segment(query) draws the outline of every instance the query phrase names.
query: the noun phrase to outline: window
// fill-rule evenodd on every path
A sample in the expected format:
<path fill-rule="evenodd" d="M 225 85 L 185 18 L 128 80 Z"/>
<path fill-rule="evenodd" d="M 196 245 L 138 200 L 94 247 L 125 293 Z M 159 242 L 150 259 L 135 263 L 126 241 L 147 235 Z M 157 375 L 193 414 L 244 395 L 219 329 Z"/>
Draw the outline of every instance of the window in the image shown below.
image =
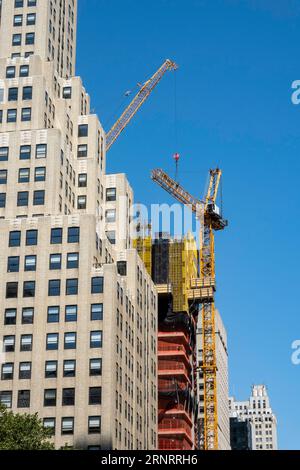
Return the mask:
<path fill-rule="evenodd" d="M 67 256 L 67 269 L 77 269 L 79 266 L 79 253 L 68 253 Z"/>
<path fill-rule="evenodd" d="M 92 331 L 90 334 L 90 348 L 101 348 L 102 346 L 102 331 Z"/>
<path fill-rule="evenodd" d="M 110 209 L 106 211 L 106 222 L 108 223 L 112 223 L 116 221 L 116 210 L 114 209 Z"/>
<path fill-rule="evenodd" d="M 90 376 L 101 376 L 102 372 L 102 359 L 100 358 L 96 359 L 90 359 L 89 366 Z"/>
<path fill-rule="evenodd" d="M 28 15 L 27 13 L 26 24 L 27 25 L 35 25 L 36 21 L 36 14 L 34 13 L 29 13 Z"/>
<path fill-rule="evenodd" d="M 77 295 L 78 293 L 78 279 L 67 279 L 66 282 L 66 295 Z"/>
<path fill-rule="evenodd" d="M 49 333 L 51 334 L 47 334 L 46 341 L 46 350 L 56 350 L 58 349 L 59 335 L 56 333 Z"/>
<path fill-rule="evenodd" d="M 101 387 L 90 387 L 89 390 L 89 405 L 100 405 L 101 403 Z"/>
<path fill-rule="evenodd" d="M 97 434 L 101 433 L 101 417 L 99 416 L 90 416 L 88 419 L 88 433 L 91 434 Z"/>
<path fill-rule="evenodd" d="M 88 148 L 87 144 L 82 144 L 78 145 L 77 157 L 80 158 L 86 158 L 88 154 Z"/>
<path fill-rule="evenodd" d="M 32 335 L 21 335 L 20 344 L 20 350 L 21 352 L 28 351 L 32 351 Z"/>
<path fill-rule="evenodd" d="M 78 310 L 77 305 L 69 305 L 65 307 L 65 321 L 68 322 L 76 322 L 77 320 L 77 312 Z"/>
<path fill-rule="evenodd" d="M 102 277 L 93 277 L 91 281 L 91 293 L 94 294 L 103 293 L 103 284 L 104 278 Z"/>
<path fill-rule="evenodd" d="M 3 341 L 3 346 L 4 352 L 10 353 L 8 352 L 14 352 L 15 350 L 15 336 L 13 335 L 9 335 L 11 336 L 4 336 Z"/>
<path fill-rule="evenodd" d="M 56 406 L 56 399 L 57 393 L 56 389 L 47 389 L 45 390 L 44 391 L 44 406 L 47 407 L 52 407 Z"/>
<path fill-rule="evenodd" d="M 34 309 L 32 308 L 23 308 L 22 311 L 22 324 L 33 324 L 34 320 Z"/>
<path fill-rule="evenodd" d="M 21 120 L 22 122 L 26 122 L 31 121 L 31 108 L 22 108 L 21 113 Z"/>
<path fill-rule="evenodd" d="M 78 128 L 78 137 L 88 137 L 88 125 L 86 124 L 82 124 L 84 125 L 79 125 Z"/>
<path fill-rule="evenodd" d="M 45 377 L 46 379 L 50 378 L 57 378 L 57 368 L 58 362 L 56 361 L 46 361 L 45 366 Z"/>
<path fill-rule="evenodd" d="M 7 170 L 0 170 L 0 185 L 6 185 L 7 183 Z"/>
<path fill-rule="evenodd" d="M 83 174 L 79 174 L 78 177 L 78 187 L 87 187 L 87 174 L 85 173 Z"/>
<path fill-rule="evenodd" d="M 19 207 L 28 206 L 28 201 L 29 195 L 28 191 L 21 191 L 23 192 L 18 192 L 17 197 L 17 206 Z"/>
<path fill-rule="evenodd" d="M 23 286 L 23 296 L 24 298 L 29 297 L 35 297 L 35 281 L 24 281 Z"/>
<path fill-rule="evenodd" d="M 19 247 L 21 242 L 21 232 L 19 231 L 11 231 L 9 235 L 9 247 Z"/>
<path fill-rule="evenodd" d="M 8 66 L 6 69 L 6 77 L 7 79 L 14 78 L 15 78 L 16 73 L 16 69 L 15 66 Z"/>
<path fill-rule="evenodd" d="M 20 46 L 21 44 L 21 34 L 13 34 L 12 41 L 12 45 L 15 46 Z"/>
<path fill-rule="evenodd" d="M 72 95 L 72 88 L 70 87 L 64 87 L 63 90 L 63 98 L 66 99 L 71 99 Z"/>
<path fill-rule="evenodd" d="M 4 122 L 3 121 L 3 111 L 1 108 L 0 113 L 0 123 Z M 1 88 L 0 90 L 0 104 L 3 100 L 1 96 Z"/>
<path fill-rule="evenodd" d="M 60 270 L 62 265 L 62 255 L 60 254 L 52 254 L 51 256 L 50 254 L 49 269 L 52 270 Z"/>
<path fill-rule="evenodd" d="M 25 257 L 25 271 L 36 271 L 36 255 L 29 255 Z"/>
<path fill-rule="evenodd" d="M 49 432 L 53 437 L 55 434 L 55 418 L 44 418 L 43 423 L 43 427 L 47 430 L 49 430 Z"/>
<path fill-rule="evenodd" d="M 33 45 L 35 41 L 35 33 L 31 32 L 30 33 L 26 33 L 25 42 L 26 45 Z"/>
<path fill-rule="evenodd" d="M 0 403 L 8 408 L 11 408 L 12 406 L 12 391 L 0 391 Z"/>
<path fill-rule="evenodd" d="M 16 309 L 7 309 L 5 310 L 4 321 L 4 325 L 15 325 L 16 323 L 16 317 L 17 313 Z"/>
<path fill-rule="evenodd" d="M 58 323 L 59 321 L 60 307 L 56 306 L 50 306 L 48 307 L 47 316 L 47 322 L 50 323 Z"/>
<path fill-rule="evenodd" d="M 19 272 L 19 257 L 8 257 L 7 270 L 8 273 L 15 272 Z"/>
<path fill-rule="evenodd" d="M 5 208 L 6 204 L 6 193 L 0 193 L 0 208 Z"/>
<path fill-rule="evenodd" d="M 68 230 L 68 243 L 79 243 L 80 235 L 80 229 L 77 227 L 70 227 Z"/>
<path fill-rule="evenodd" d="M 17 110 L 15 109 L 8 109 L 7 114 L 7 123 L 15 123 L 17 120 Z"/>
<path fill-rule="evenodd" d="M 61 244 L 62 242 L 62 238 L 63 232 L 62 228 L 53 228 L 55 229 L 51 229 L 51 244 Z"/>
<path fill-rule="evenodd" d="M 94 321 L 99 321 L 103 320 L 103 304 L 94 304 L 92 305 L 91 306 L 91 320 Z"/>
<path fill-rule="evenodd" d="M 20 170 L 19 168 L 19 172 L 18 181 L 20 183 L 28 183 L 30 180 L 30 169 L 28 168 L 21 168 Z"/>
<path fill-rule="evenodd" d="M 74 406 L 75 404 L 75 389 L 73 388 L 64 388 L 62 392 L 62 406 Z"/>
<path fill-rule="evenodd" d="M 19 379 L 31 379 L 31 362 L 21 362 L 19 365 Z"/>
<path fill-rule="evenodd" d="M 18 294 L 18 283 L 16 282 L 8 282 L 6 285 L 6 298 L 17 298 Z"/>
<path fill-rule="evenodd" d="M 26 233 L 26 246 L 36 246 L 38 243 L 38 231 L 36 230 L 28 230 Z"/>
<path fill-rule="evenodd" d="M 15 88 L 9 88 L 8 93 L 8 101 L 17 101 L 18 99 L 18 88 L 14 87 Z"/>
<path fill-rule="evenodd" d="M 20 147 L 20 157 L 19 155 L 20 160 L 29 160 L 31 157 L 31 146 L 27 145 L 25 145 Z"/>
<path fill-rule="evenodd" d="M 63 366 L 63 376 L 66 377 L 75 377 L 76 373 L 76 361 L 74 360 L 65 360 Z"/>
<path fill-rule="evenodd" d="M 61 434 L 64 435 L 72 435 L 74 432 L 74 418 L 72 417 L 65 417 L 63 418 L 62 419 L 61 430 Z"/>
<path fill-rule="evenodd" d="M 0 159 L 1 163 L 3 161 L 8 161 L 9 149 L 8 147 L 0 147 Z"/>
<path fill-rule="evenodd" d="M 116 201 L 116 188 L 107 188 L 106 191 L 106 201 L 110 202 L 112 201 Z"/>
<path fill-rule="evenodd" d="M 106 234 L 107 238 L 111 244 L 115 245 L 116 243 L 116 232 L 114 231 L 106 231 Z"/>
<path fill-rule="evenodd" d="M 21 65 L 20 67 L 20 71 L 19 76 L 22 77 L 28 77 L 29 73 L 29 66 L 27 65 Z"/>
<path fill-rule="evenodd" d="M 39 144 L 37 145 L 36 146 L 36 159 L 40 159 L 48 157 L 47 156 L 47 144 Z"/>
<path fill-rule="evenodd" d="M 29 408 L 30 406 L 30 390 L 19 390 L 18 393 L 17 407 L 20 408 Z"/>
<path fill-rule="evenodd" d="M 14 15 L 14 19 L 13 24 L 15 27 L 19 27 L 22 26 L 23 22 L 23 15 Z"/>
<path fill-rule="evenodd" d="M 14 368 L 14 364 L 12 363 L 6 363 L 2 365 L 1 372 L 1 380 L 12 380 L 13 378 Z"/>
<path fill-rule="evenodd" d="M 32 100 L 32 86 L 27 86 L 23 87 L 22 99 L 25 100 Z"/>
<path fill-rule="evenodd" d="M 24 0 L 15 0 L 14 4 L 15 8 L 22 8 L 24 5 Z"/>
<path fill-rule="evenodd" d="M 64 338 L 64 349 L 67 350 L 72 349 L 76 349 L 76 333 L 65 333 Z"/>
<path fill-rule="evenodd" d="M 35 206 L 40 205 L 44 205 L 45 199 L 45 191 L 43 190 L 36 190 L 35 192 L 34 190 L 33 201 L 33 205 Z"/>
<path fill-rule="evenodd" d="M 50 280 L 48 284 L 48 296 L 58 296 L 60 295 L 61 287 L 61 281 L 59 280 Z"/>
<path fill-rule="evenodd" d="M 46 168 L 44 167 L 36 167 L 35 170 L 35 174 L 34 181 L 37 182 L 44 182 L 46 178 Z"/>
<path fill-rule="evenodd" d="M 29 7 L 33 7 L 37 5 L 37 0 L 27 0 L 27 6 Z"/>

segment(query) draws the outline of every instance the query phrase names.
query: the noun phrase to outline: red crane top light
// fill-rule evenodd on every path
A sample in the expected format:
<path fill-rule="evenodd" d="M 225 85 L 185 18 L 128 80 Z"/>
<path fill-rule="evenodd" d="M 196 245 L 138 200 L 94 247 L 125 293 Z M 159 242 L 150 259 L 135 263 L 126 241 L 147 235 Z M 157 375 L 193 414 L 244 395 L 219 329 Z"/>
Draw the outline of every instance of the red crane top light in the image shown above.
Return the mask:
<path fill-rule="evenodd" d="M 174 157 L 175 162 L 177 163 L 178 162 L 180 158 L 180 154 L 179 153 L 175 153 L 173 159 Z"/>

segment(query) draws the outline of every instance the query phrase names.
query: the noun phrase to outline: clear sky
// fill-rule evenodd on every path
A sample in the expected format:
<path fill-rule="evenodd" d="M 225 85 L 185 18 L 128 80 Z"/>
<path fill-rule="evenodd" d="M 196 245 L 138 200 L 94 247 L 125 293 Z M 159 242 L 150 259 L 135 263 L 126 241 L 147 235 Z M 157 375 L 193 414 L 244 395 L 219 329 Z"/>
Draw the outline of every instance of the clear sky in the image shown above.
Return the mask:
<path fill-rule="evenodd" d="M 223 186 L 224 212 L 230 223 L 229 229 L 216 236 L 218 290 L 217 305 L 227 329 L 229 346 L 230 389 L 237 399 L 247 399 L 252 384 L 264 383 L 268 386 L 272 406 L 278 417 L 279 444 L 281 449 L 300 449 L 300 367 L 291 363 L 291 343 L 300 337 L 299 300 L 299 195 L 300 107 L 291 103 L 291 83 L 300 77 L 300 2 L 295 0 L 110 0 L 79 0 L 79 24 L 77 74 L 81 75 L 91 98 L 92 106 L 107 130 L 121 111 L 120 104 L 127 90 L 136 90 L 136 84 L 150 77 L 166 57 L 174 60 L 181 66 L 177 73 L 178 143 L 175 138 L 174 112 L 175 82 L 173 73 L 167 74 L 144 106 L 108 154 L 108 172 L 126 172 L 135 192 L 136 201 L 149 203 L 173 201 L 148 178 L 152 168 L 161 167 L 174 175 L 173 152 L 181 152 L 180 181 L 195 197 L 203 195 L 209 169 L 219 165 L 224 171 Z"/>

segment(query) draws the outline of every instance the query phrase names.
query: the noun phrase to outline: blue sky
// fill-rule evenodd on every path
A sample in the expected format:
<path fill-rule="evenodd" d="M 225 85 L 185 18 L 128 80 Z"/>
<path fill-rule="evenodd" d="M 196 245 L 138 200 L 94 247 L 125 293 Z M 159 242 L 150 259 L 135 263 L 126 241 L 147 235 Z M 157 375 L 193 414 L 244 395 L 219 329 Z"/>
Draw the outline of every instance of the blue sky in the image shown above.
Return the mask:
<path fill-rule="evenodd" d="M 272 405 L 278 417 L 279 444 L 281 449 L 300 449 L 300 408 L 297 400 L 300 395 L 300 367 L 291 364 L 291 343 L 300 336 L 299 303 L 298 299 L 300 258 L 298 246 L 299 202 L 300 107 L 291 103 L 291 83 L 300 77 L 299 45 L 300 41 L 300 5 L 298 0 L 156 0 L 151 2 L 143 0 L 79 0 L 79 23 L 77 73 L 82 76 L 94 109 L 106 130 L 112 124 L 126 90 L 136 90 L 136 84 L 149 78 L 166 57 L 175 60 L 180 67 L 177 73 L 178 140 L 176 144 L 174 128 L 174 73 L 167 74 L 144 106 L 108 154 L 107 162 L 108 172 L 126 172 L 135 192 L 135 201 L 149 203 L 174 201 L 151 182 L 149 175 L 152 168 L 161 167 L 174 175 L 173 152 L 181 152 L 180 181 L 195 197 L 203 195 L 209 169 L 219 165 L 223 170 L 223 188 L 224 212 L 230 223 L 228 230 L 216 236 L 218 293 L 217 304 L 227 328 L 229 345 L 230 390 L 239 399 L 247 399 L 253 383 L 264 383 L 268 386 Z"/>

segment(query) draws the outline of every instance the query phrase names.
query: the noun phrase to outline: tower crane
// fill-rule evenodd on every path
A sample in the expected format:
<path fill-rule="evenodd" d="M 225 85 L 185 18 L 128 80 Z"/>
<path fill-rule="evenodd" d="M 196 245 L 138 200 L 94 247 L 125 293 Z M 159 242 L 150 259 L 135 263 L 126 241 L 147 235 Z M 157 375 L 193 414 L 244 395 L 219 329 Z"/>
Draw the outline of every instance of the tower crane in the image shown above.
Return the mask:
<path fill-rule="evenodd" d="M 196 289 L 201 286 L 206 285 L 213 286 L 212 293 L 208 295 L 208 291 L 204 290 L 202 295 L 199 294 L 199 302 L 202 306 L 201 310 L 202 324 L 203 350 L 203 365 L 199 368 L 203 372 L 204 384 L 204 425 L 200 433 L 201 446 L 206 450 L 218 450 L 218 429 L 217 396 L 216 376 L 217 372 L 215 334 L 215 305 L 214 301 L 215 283 L 215 264 L 214 231 L 224 230 L 228 224 L 227 220 L 223 219 L 222 214 L 216 203 L 222 172 L 218 168 L 210 171 L 210 179 L 207 193 L 204 200 L 199 200 L 188 193 L 185 189 L 169 176 L 164 171 L 160 169 L 153 170 L 151 176 L 154 182 L 155 182 L 180 202 L 190 207 L 200 221 L 200 267 L 199 269 L 200 279 L 191 280 L 191 289 Z"/>
<path fill-rule="evenodd" d="M 149 80 L 147 80 L 144 84 L 140 85 L 140 89 L 137 94 L 123 113 L 106 135 L 106 151 L 108 151 L 116 140 L 132 119 L 139 109 L 147 99 L 160 81 L 166 72 L 170 70 L 176 70 L 178 67 L 176 63 L 168 59 L 162 64 L 162 65 Z"/>

